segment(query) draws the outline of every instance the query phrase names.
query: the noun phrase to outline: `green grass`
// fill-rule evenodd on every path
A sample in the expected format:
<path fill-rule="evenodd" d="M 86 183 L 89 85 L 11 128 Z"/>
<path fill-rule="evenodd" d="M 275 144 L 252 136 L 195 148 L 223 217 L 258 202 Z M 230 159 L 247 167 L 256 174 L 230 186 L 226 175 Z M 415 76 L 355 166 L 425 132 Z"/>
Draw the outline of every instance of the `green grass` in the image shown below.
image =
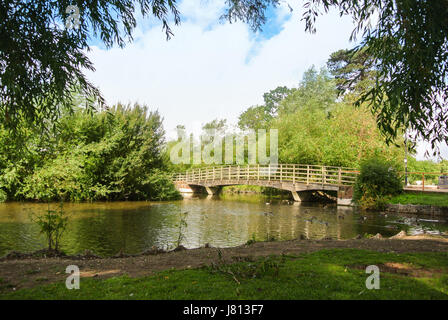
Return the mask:
<path fill-rule="evenodd" d="M 444 206 L 448 206 L 448 193 L 442 193 L 438 194 L 434 193 L 404 193 L 394 197 L 388 202 L 394 204 L 406 204 L 425 205 Z"/>
<path fill-rule="evenodd" d="M 91 278 L 81 280 L 79 290 L 67 290 L 64 283 L 50 284 L 3 294 L 0 299 L 448 299 L 448 253 L 425 253 L 405 254 L 383 253 L 351 249 L 340 249 L 338 250 L 324 250 L 295 257 L 272 257 L 250 262 L 240 262 L 229 265 L 218 265 L 218 267 L 205 267 L 200 269 L 172 270 L 141 278 L 130 278 L 125 275 L 104 280 Z M 366 277 L 365 265 L 379 265 L 387 262 L 403 263 L 415 269 L 428 268 L 439 272 L 432 272 L 432 277 L 415 277 L 393 273 L 380 272 L 380 290 L 368 290 L 365 286 Z"/>

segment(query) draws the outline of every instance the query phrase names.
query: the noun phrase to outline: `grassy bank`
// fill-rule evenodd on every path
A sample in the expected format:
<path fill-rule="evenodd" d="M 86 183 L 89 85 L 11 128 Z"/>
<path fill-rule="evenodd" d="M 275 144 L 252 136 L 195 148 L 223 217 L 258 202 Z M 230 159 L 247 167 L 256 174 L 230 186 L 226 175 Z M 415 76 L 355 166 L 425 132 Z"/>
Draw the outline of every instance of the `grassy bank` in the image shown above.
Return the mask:
<path fill-rule="evenodd" d="M 5 293 L 5 287 L 0 298 L 5 299 L 448 299 L 448 252 L 408 253 L 404 254 L 384 253 L 353 249 L 325 250 L 293 256 L 273 256 L 252 261 L 246 258 L 232 264 L 225 264 L 218 256 L 215 264 L 211 266 L 195 269 L 164 271 L 148 277 L 134 278 L 123 276 L 106 279 L 82 278 L 79 290 L 67 290 L 63 282 Z M 367 265 L 377 265 L 380 269 L 380 290 L 368 290 L 365 285 L 366 279 L 369 275 L 364 271 Z"/>
<path fill-rule="evenodd" d="M 423 205 L 446 206 L 448 206 L 448 193 L 404 193 L 394 197 L 388 203 L 395 204 L 404 204 Z"/>

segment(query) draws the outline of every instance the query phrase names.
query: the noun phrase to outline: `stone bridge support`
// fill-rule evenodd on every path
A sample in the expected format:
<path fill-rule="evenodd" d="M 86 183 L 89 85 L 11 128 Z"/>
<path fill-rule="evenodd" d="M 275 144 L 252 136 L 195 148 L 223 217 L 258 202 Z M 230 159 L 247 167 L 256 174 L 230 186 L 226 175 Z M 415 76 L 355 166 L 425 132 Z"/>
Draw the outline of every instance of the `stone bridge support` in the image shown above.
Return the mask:
<path fill-rule="evenodd" d="M 339 188 L 337 196 L 337 205 L 341 205 L 350 206 L 354 204 L 352 204 L 353 194 L 353 186 L 339 186 Z"/>
<path fill-rule="evenodd" d="M 291 191 L 294 201 L 299 202 L 307 202 L 315 200 L 312 194 L 312 191 Z"/>
<path fill-rule="evenodd" d="M 189 184 L 186 183 L 182 181 L 175 181 L 174 183 L 175 187 L 179 192 L 184 193 L 194 193 L 194 191 Z"/>
<path fill-rule="evenodd" d="M 219 187 L 211 187 L 205 186 L 206 191 L 208 195 L 215 195 L 220 193 L 218 192 L 220 192 L 222 188 L 218 186 Z"/>
<path fill-rule="evenodd" d="M 204 189 L 202 186 L 196 185 L 191 185 L 184 182 L 174 182 L 176 188 L 179 192 L 184 193 L 193 193 L 191 194 L 198 193 L 204 193 Z"/>
<path fill-rule="evenodd" d="M 221 186 L 208 186 L 192 184 L 188 184 L 184 182 L 174 182 L 175 186 L 178 191 L 182 193 L 192 194 L 201 193 L 205 193 L 205 192 L 209 195 L 214 195 L 219 194 L 222 188 Z"/>

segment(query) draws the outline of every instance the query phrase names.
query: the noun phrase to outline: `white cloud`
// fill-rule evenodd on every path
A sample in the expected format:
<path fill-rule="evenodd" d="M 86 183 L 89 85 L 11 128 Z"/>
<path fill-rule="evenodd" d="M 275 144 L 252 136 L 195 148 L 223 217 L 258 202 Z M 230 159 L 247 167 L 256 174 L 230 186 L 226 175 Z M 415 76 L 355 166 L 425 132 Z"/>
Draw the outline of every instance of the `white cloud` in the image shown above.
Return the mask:
<path fill-rule="evenodd" d="M 439 144 L 439 146 L 440 156 L 434 156 L 433 154 L 433 150 L 430 143 L 428 142 L 422 141 L 421 139 L 417 140 L 416 157 L 417 160 L 428 160 L 439 161 L 441 157 L 443 159 L 448 159 L 448 147 L 446 143 L 443 143 Z M 426 151 L 428 151 L 428 154 L 426 154 Z"/>
<path fill-rule="evenodd" d="M 143 31 L 136 31 L 135 42 L 122 49 L 117 48 L 104 50 L 94 46 L 89 55 L 97 70 L 95 73 L 88 73 L 88 77 L 101 89 L 109 104 L 119 102 L 136 102 L 145 103 L 154 109 L 158 109 L 164 118 L 165 129 L 173 137 L 175 125 L 184 124 L 188 130 L 198 131 L 201 124 L 216 118 L 227 118 L 231 122 L 236 122 L 238 115 L 249 106 L 261 103 L 263 93 L 280 85 L 295 86 L 301 78 L 303 72 L 313 64 L 319 66 L 323 65 L 332 51 L 351 46 L 348 39 L 353 26 L 349 18 L 342 18 L 333 13 L 320 17 L 317 26 L 317 34 L 312 35 L 304 32 L 304 22 L 299 20 L 301 12 L 295 11 L 293 16 L 284 23 L 282 31 L 270 39 L 257 42 L 248 27 L 242 23 L 228 24 L 217 24 L 222 6 L 213 1 L 184 1 L 179 7 L 184 16 L 183 22 L 180 27 L 174 28 L 175 36 L 167 42 L 160 26 L 152 26 Z M 283 8 L 280 15 L 284 22 L 285 9 Z"/>

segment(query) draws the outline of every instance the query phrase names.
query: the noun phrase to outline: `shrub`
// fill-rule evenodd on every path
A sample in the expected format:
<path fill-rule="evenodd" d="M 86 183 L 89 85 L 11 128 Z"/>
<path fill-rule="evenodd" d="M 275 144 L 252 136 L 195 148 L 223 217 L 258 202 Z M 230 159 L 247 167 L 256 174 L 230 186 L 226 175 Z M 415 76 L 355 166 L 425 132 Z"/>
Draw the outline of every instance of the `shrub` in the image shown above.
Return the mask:
<path fill-rule="evenodd" d="M 403 188 L 401 176 L 393 163 L 379 158 L 371 158 L 361 163 L 360 173 L 357 178 L 354 188 L 354 193 L 353 200 L 364 209 L 381 209 L 385 206 L 387 197 L 396 195 L 402 192 Z"/>
<path fill-rule="evenodd" d="M 170 174 L 162 171 L 158 169 L 154 169 L 149 175 L 147 182 L 149 187 L 148 196 L 150 200 L 162 201 L 169 200 L 177 200 L 182 199 L 181 195 L 174 185 Z"/>
<path fill-rule="evenodd" d="M 68 217 L 66 217 L 61 204 L 61 205 L 58 211 L 51 210 L 47 210 L 46 214 L 40 215 L 33 215 L 32 220 L 37 223 L 40 228 L 40 232 L 45 235 L 48 243 L 48 250 L 58 252 L 60 240 L 66 228 L 68 221 Z"/>
<path fill-rule="evenodd" d="M 179 199 L 180 195 L 175 188 L 167 171 L 167 161 L 164 157 L 164 146 L 165 140 L 161 117 L 157 111 L 151 112 L 144 106 L 137 105 L 132 106 L 119 104 L 109 110 L 90 114 L 79 108 L 72 114 L 64 115 L 60 120 L 58 129 L 48 138 L 30 134 L 30 142 L 26 149 L 26 161 L 5 147 L 10 142 L 0 123 L 0 189 L 5 191 L 9 200 L 58 201 L 137 200 L 166 200 Z"/>

